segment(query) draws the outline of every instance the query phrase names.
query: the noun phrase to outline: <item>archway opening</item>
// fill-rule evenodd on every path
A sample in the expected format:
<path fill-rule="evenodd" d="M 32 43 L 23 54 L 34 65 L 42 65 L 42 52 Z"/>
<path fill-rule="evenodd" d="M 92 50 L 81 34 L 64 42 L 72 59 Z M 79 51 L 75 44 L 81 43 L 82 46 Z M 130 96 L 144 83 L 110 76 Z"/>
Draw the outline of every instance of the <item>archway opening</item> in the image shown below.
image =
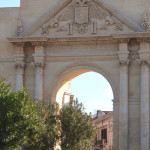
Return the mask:
<path fill-rule="evenodd" d="M 68 72 L 64 75 L 63 76 L 58 82 L 56 88 L 57 89 L 56 96 L 56 101 L 59 103 L 60 107 L 64 107 L 63 106 L 68 104 L 69 102 L 77 97 L 79 101 L 80 102 L 84 104 L 87 113 L 92 113 L 92 118 L 94 123 L 95 123 L 97 131 L 97 134 L 95 142 L 93 145 L 93 149 L 101 150 L 102 148 L 105 150 L 106 148 L 112 150 L 113 144 L 113 107 L 112 103 L 113 95 L 113 90 L 112 90 L 110 81 L 105 77 L 98 72 L 92 70 L 86 69 L 79 69 Z"/>
<path fill-rule="evenodd" d="M 53 101 L 55 101 L 59 103 L 60 107 L 61 107 L 66 103 L 68 102 L 67 98 L 67 93 L 68 95 L 68 97 L 72 95 L 70 94 L 74 95 L 74 99 L 76 96 L 80 101 L 81 102 L 86 105 L 87 102 L 86 99 L 92 104 L 92 103 L 99 102 L 99 105 L 92 106 L 97 108 L 95 108 L 96 110 L 99 106 L 99 110 L 100 109 L 108 111 L 112 111 L 113 109 L 112 105 L 112 101 L 114 93 L 110 80 L 105 77 L 105 76 L 98 72 L 87 69 L 78 69 L 67 73 L 60 78 L 55 87 L 55 89 L 53 93 Z M 86 111 L 90 113 L 90 109 Z M 65 101 L 64 102 L 64 97 L 67 100 Z M 63 96 L 65 96 L 66 94 L 66 97 Z"/>
<path fill-rule="evenodd" d="M 90 72 L 80 75 L 71 81 L 70 85 L 70 89 L 68 89 L 71 94 L 74 95 L 74 99 L 78 98 L 79 102 L 83 103 L 87 113 L 91 113 L 94 114 L 98 111 L 96 110 L 107 111 L 113 111 L 113 107 L 112 103 L 113 95 L 112 89 L 109 83 L 101 74 L 94 72 Z"/>

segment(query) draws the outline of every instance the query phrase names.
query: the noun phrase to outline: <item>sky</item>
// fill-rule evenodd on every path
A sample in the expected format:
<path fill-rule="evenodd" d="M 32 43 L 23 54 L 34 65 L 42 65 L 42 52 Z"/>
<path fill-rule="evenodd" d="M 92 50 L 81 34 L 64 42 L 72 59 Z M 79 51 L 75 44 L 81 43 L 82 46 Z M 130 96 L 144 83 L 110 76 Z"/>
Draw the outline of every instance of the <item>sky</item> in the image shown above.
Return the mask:
<path fill-rule="evenodd" d="M 98 110 L 108 111 L 112 111 L 113 107 L 112 103 L 113 95 L 111 87 L 107 80 L 101 75 L 97 73 L 93 72 L 89 72 L 81 75 L 77 77 L 71 82 L 70 91 L 75 97 L 76 98 L 78 98 L 79 102 L 82 102 L 86 109 L 86 112 L 90 112 L 93 114 Z"/>
<path fill-rule="evenodd" d="M 19 7 L 20 5 L 20 0 L 0 0 L 0 7 Z"/>
<path fill-rule="evenodd" d="M 74 96 L 78 98 L 79 102 L 82 102 L 86 109 L 86 112 L 90 113 L 91 111 L 93 115 L 95 112 L 96 114 L 96 110 L 103 110 L 108 111 L 112 110 L 112 102 L 113 96 L 111 87 L 106 79 L 101 75 L 97 73 L 93 72 L 89 72 L 81 75 L 74 79 L 71 83 L 71 87 L 70 91 Z M 20 5 L 20 0 L 0 0 L 0 7 L 19 7 Z"/>

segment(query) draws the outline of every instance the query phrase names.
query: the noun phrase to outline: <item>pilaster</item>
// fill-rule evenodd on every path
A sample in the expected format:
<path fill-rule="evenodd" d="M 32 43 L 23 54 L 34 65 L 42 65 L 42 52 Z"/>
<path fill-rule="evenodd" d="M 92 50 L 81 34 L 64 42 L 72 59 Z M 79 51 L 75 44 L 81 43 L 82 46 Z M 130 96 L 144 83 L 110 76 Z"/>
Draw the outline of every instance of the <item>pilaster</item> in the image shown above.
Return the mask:
<path fill-rule="evenodd" d="M 147 39 L 141 39 L 137 40 L 140 42 L 140 49 L 139 54 L 140 60 L 139 58 L 138 62 L 141 66 L 141 94 L 140 111 L 140 148 L 144 150 L 149 150 L 149 131 L 150 133 L 149 124 L 149 102 L 150 98 L 149 93 L 150 88 L 149 85 L 149 68 L 148 64 L 149 64 L 150 51 L 149 44 L 149 40 Z"/>
<path fill-rule="evenodd" d="M 119 150 L 119 129 L 118 131 L 119 127 L 119 100 L 113 100 L 113 149 L 115 150 Z"/>
<path fill-rule="evenodd" d="M 119 40 L 119 50 L 118 54 L 120 62 L 120 90 L 119 95 L 120 93 L 119 110 L 119 143 L 119 150 L 128 150 L 128 68 L 129 62 L 128 57 L 129 53 L 128 48 L 128 39 L 121 39 L 123 40 Z"/>

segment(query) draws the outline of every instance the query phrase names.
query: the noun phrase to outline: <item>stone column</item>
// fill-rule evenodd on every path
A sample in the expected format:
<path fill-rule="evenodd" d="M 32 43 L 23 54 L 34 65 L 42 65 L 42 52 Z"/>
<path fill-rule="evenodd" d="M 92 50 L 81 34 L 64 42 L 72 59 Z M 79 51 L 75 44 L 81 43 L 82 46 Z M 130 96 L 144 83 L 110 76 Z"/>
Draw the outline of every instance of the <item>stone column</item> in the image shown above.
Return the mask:
<path fill-rule="evenodd" d="M 119 127 L 119 100 L 113 100 L 113 150 L 119 150 L 119 129 L 118 131 Z"/>
<path fill-rule="evenodd" d="M 45 57 L 44 46 L 45 46 L 44 44 L 40 42 L 41 43 L 37 42 L 34 42 L 35 48 L 35 54 L 33 54 L 35 67 L 35 99 L 42 100 L 43 100 L 44 97 L 43 93 L 44 95 L 44 75 L 45 61 Z"/>
<path fill-rule="evenodd" d="M 17 91 L 21 89 L 23 89 L 24 85 L 23 81 L 24 83 L 24 73 L 25 63 L 15 63 L 16 73 L 16 91 Z"/>
<path fill-rule="evenodd" d="M 150 88 L 149 85 L 149 67 L 148 65 L 150 53 L 149 48 L 149 44 L 148 40 L 145 40 L 141 39 L 140 41 L 139 39 L 140 45 L 140 49 L 139 53 L 140 59 L 139 61 L 141 65 L 141 95 L 140 112 L 140 144 L 141 150 L 149 150 L 149 131 L 150 133 L 149 124 L 149 102 L 150 98 L 149 93 Z"/>
<path fill-rule="evenodd" d="M 23 89 L 24 85 L 24 73 L 25 63 L 24 58 L 25 60 L 24 49 L 24 43 L 18 43 L 14 45 L 16 46 L 15 49 L 15 56 L 14 54 L 15 61 L 16 75 L 16 91 L 20 90 L 18 89 Z"/>
<path fill-rule="evenodd" d="M 40 62 L 35 62 L 35 99 L 42 100 L 43 100 L 44 92 L 43 90 L 44 86 L 43 87 L 44 83 L 44 71 L 45 63 L 44 62 L 38 63 Z"/>
<path fill-rule="evenodd" d="M 121 40 L 123 41 L 119 41 L 119 51 L 118 53 L 120 61 L 120 90 L 119 95 L 120 93 L 119 110 L 119 150 L 128 150 L 128 68 L 129 62 L 128 57 L 129 53 L 128 48 L 128 40 Z"/>

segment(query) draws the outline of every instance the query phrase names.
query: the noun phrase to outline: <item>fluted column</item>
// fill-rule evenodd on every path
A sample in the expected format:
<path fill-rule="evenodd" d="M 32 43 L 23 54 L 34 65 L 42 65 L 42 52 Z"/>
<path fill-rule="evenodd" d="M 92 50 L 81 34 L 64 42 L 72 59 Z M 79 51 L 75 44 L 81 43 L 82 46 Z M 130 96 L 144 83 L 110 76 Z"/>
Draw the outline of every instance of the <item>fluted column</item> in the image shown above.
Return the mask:
<path fill-rule="evenodd" d="M 120 93 L 119 110 L 119 150 L 128 150 L 128 68 L 129 62 L 128 57 L 129 53 L 128 48 L 128 40 L 121 40 L 119 44 L 119 50 L 118 54 L 120 61 L 120 90 L 119 95 Z"/>
<path fill-rule="evenodd" d="M 148 40 L 145 40 L 141 39 L 140 41 L 139 39 L 140 45 L 140 50 L 139 52 L 140 60 L 137 61 L 140 62 L 141 66 L 141 94 L 140 111 L 140 146 L 141 150 L 149 150 L 149 141 L 150 143 L 149 134 L 150 131 L 149 126 L 149 107 L 150 109 L 149 104 L 150 97 L 149 94 L 150 94 L 149 91 L 150 89 L 149 84 L 149 65 L 148 67 L 150 53 L 149 48 L 149 44 Z"/>
<path fill-rule="evenodd" d="M 119 100 L 113 100 L 113 150 L 119 150 L 119 129 L 118 131 L 119 127 Z"/>
<path fill-rule="evenodd" d="M 25 66 L 25 62 L 24 58 L 25 60 L 24 49 L 24 43 L 15 43 L 15 56 L 14 54 L 15 61 L 16 77 L 16 91 L 20 90 L 18 89 L 23 89 L 24 85 L 24 72 Z"/>
<path fill-rule="evenodd" d="M 40 42 L 33 42 L 35 43 L 31 43 L 35 46 L 35 54 L 33 54 L 34 59 L 35 71 L 35 99 L 42 100 L 43 100 L 44 96 L 44 76 L 45 60 L 45 49 L 44 51 L 45 44 Z"/>

